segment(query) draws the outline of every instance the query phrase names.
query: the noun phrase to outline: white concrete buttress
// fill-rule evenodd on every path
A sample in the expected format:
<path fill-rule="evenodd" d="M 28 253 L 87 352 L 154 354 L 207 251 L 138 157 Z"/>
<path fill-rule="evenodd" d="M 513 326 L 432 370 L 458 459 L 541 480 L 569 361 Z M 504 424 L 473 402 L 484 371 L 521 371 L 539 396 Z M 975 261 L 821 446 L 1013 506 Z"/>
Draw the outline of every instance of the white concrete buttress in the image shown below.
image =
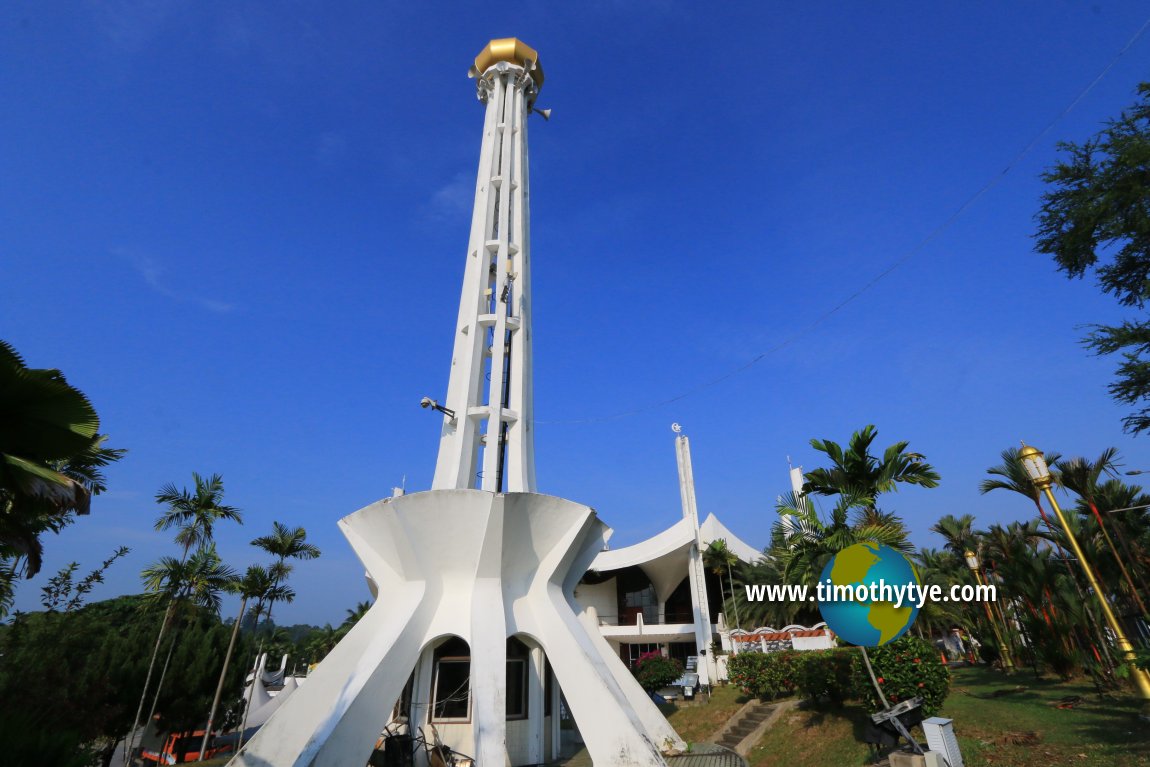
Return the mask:
<path fill-rule="evenodd" d="M 602 638 L 594 621 L 579 616 L 573 589 L 608 539 L 609 531 L 590 508 L 564 499 L 534 494 L 493 494 L 474 489 L 414 493 L 380 501 L 344 518 L 339 524 L 379 589 L 380 599 L 311 674 L 305 686 L 288 700 L 229 764 L 240 767 L 310 767 L 366 764 L 376 738 L 420 657 L 444 636 L 459 636 L 471 645 L 470 689 L 472 742 L 461 745 L 483 767 L 509 764 L 505 708 L 506 637 L 522 635 L 543 648 L 595 764 L 613 767 L 661 767 L 663 749 L 684 749 L 684 744 Z M 413 713 L 413 726 L 426 723 L 427 707 Z M 544 762 L 551 756 L 540 753 L 532 761 Z"/>

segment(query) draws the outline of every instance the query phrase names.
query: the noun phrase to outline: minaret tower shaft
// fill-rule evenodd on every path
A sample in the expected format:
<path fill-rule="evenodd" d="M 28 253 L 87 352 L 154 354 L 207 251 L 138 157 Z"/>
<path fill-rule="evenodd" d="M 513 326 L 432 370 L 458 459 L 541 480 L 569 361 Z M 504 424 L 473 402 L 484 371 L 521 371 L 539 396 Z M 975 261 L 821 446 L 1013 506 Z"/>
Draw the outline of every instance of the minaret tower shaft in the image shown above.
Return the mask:
<path fill-rule="evenodd" d="M 432 490 L 384 498 L 341 519 L 339 525 L 365 567 L 376 602 L 320 664 L 233 759 L 230 767 L 320 767 L 367 764 L 385 724 L 406 721 L 407 733 L 432 732 L 454 751 L 474 755 L 476 764 L 493 767 L 554 763 L 563 750 L 559 711 L 572 715 L 593 763 L 602 767 L 667 767 L 663 754 L 687 747 L 600 632 L 597 619 L 576 602 L 574 589 L 610 538 L 610 530 L 589 506 L 535 492 L 531 423 L 530 314 L 526 121 L 543 78 L 535 51 L 516 39 L 492 40 L 471 68 L 486 115 L 470 240 L 445 404 L 424 400 L 445 416 Z M 406 763 L 413 755 L 411 737 L 385 738 L 383 755 Z"/>
<path fill-rule="evenodd" d="M 469 74 L 476 79 L 478 97 L 486 109 L 471 228 L 450 373 L 437 464 L 431 489 L 480 489 L 491 492 L 535 492 L 535 474 L 533 453 L 530 300 L 529 182 L 526 121 L 544 77 L 536 51 L 515 38 L 492 41 L 477 57 Z"/>

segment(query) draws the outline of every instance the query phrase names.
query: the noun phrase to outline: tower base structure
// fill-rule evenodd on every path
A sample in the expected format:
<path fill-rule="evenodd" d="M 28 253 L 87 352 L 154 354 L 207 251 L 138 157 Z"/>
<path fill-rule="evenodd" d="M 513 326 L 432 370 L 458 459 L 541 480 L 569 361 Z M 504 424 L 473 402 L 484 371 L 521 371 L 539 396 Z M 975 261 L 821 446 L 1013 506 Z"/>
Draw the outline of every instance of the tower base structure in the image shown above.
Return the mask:
<path fill-rule="evenodd" d="M 560 709 L 570 710 L 594 765 L 605 767 L 652 767 L 665 764 L 663 754 L 682 750 L 686 746 L 600 634 L 594 611 L 581 612 L 573 596 L 575 586 L 611 534 L 591 508 L 565 499 L 531 493 L 497 494 L 472 488 L 414 493 L 377 502 L 340 520 L 340 526 L 366 568 L 378 598 L 373 607 L 310 675 L 306 685 L 293 695 L 229 764 L 239 767 L 365 766 L 384 725 L 398 714 L 412 730 L 431 724 L 451 748 L 473 756 L 478 767 L 547 763 L 557 754 Z M 465 644 L 468 656 L 445 657 L 437 650 Z M 509 659 L 509 647 L 526 649 L 520 657 Z"/>

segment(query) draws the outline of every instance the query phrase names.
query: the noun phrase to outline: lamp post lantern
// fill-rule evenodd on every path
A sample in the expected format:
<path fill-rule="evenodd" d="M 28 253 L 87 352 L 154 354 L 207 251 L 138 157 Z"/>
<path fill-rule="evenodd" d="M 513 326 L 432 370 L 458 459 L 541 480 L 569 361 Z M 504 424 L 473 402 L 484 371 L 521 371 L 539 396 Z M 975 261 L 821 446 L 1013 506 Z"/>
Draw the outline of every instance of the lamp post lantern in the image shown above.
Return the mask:
<path fill-rule="evenodd" d="M 988 602 L 982 601 L 989 622 L 998 644 L 1003 664 L 1004 670 L 1009 673 L 1015 669 L 1011 656 L 1009 647 L 1005 642 Z M 984 585 L 980 570 L 980 562 L 975 552 L 968 550 L 963 554 L 967 564 L 979 585 Z"/>
<path fill-rule="evenodd" d="M 1052 491 L 1053 478 L 1046 463 L 1043 453 L 1035 447 L 1024 445 L 1019 454 L 1019 458 L 1027 474 L 1037 489 L 1044 493 L 1052 506 L 1074 554 L 1078 559 L 1084 573 L 1098 600 L 1107 624 L 1115 636 L 1115 643 L 1119 652 L 1130 668 L 1130 674 L 1142 698 L 1150 703 L 1150 676 L 1144 671 L 1134 665 L 1135 651 L 1116 616 L 1105 593 L 1096 579 L 1092 568 L 1071 529 Z"/>

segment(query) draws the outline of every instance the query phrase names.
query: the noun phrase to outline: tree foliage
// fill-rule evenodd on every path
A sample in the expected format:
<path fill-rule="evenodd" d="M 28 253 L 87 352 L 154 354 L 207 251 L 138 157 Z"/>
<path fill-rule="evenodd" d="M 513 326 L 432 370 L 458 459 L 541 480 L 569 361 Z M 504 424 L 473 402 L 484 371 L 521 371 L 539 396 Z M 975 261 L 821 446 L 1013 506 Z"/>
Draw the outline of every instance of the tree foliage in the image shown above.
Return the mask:
<path fill-rule="evenodd" d="M 60 530 L 74 520 L 75 515 L 89 513 L 92 497 L 105 489 L 102 468 L 121 458 L 126 451 L 105 447 L 97 413 L 85 394 L 68 383 L 60 370 L 29 368 L 12 346 L 0 340 L 0 616 L 5 615 L 12 598 L 13 579 L 21 575 L 32 578 L 40 569 L 43 556 L 42 535 Z"/>
<path fill-rule="evenodd" d="M 1058 145 L 1065 158 L 1041 176 L 1047 187 L 1037 219 L 1036 250 L 1052 256 L 1059 270 L 1074 279 L 1092 272 L 1103 292 L 1112 295 L 1123 306 L 1143 310 L 1150 295 L 1150 145 L 1150 82 L 1138 85 L 1138 101 L 1092 137 L 1081 143 L 1064 142 Z M 1138 317 L 1115 325 L 1096 325 L 1083 340 L 1085 345 L 1099 355 L 1121 354 L 1116 377 L 1108 388 L 1117 401 L 1137 408 L 1123 419 L 1126 431 L 1139 434 L 1150 426 L 1150 321 Z"/>
<path fill-rule="evenodd" d="M 0 723 L 22 723 L 25 732 L 2 730 L 5 764 L 66 764 L 44 752 L 25 760 L 15 758 L 12 748 L 42 748 L 43 733 L 91 752 L 109 752 L 128 729 L 147 668 L 147 653 L 140 650 L 148 645 L 165 607 L 140 596 L 128 596 L 87 605 L 73 611 L 18 614 L 0 637 Z M 186 615 L 168 674 L 170 679 L 158 703 L 163 728 L 190 728 L 203 720 L 211 701 L 230 630 L 208 611 L 194 610 Z M 237 698 L 244 670 L 235 667 L 226 682 Z"/>
<path fill-rule="evenodd" d="M 74 576 L 79 566 L 79 562 L 73 562 L 63 568 L 41 589 L 42 593 L 41 602 L 47 610 L 56 610 L 71 611 L 79 608 L 96 584 L 103 582 L 106 570 L 117 560 L 130 552 L 130 547 L 122 546 L 117 548 L 109 558 L 105 559 L 101 565 L 76 582 Z"/>
<path fill-rule="evenodd" d="M 879 495 L 897 490 L 900 485 L 907 484 L 931 488 L 938 486 L 939 475 L 926 461 L 922 454 L 907 451 L 909 443 L 903 440 L 887 447 L 880 458 L 870 453 L 870 447 L 877 436 L 877 429 L 870 424 L 852 435 L 846 447 L 830 440 L 811 439 L 811 446 L 831 459 L 831 467 L 812 470 L 804 475 L 803 492 L 819 495 L 850 495 L 857 499 L 857 505 L 867 510 L 875 510 Z"/>

